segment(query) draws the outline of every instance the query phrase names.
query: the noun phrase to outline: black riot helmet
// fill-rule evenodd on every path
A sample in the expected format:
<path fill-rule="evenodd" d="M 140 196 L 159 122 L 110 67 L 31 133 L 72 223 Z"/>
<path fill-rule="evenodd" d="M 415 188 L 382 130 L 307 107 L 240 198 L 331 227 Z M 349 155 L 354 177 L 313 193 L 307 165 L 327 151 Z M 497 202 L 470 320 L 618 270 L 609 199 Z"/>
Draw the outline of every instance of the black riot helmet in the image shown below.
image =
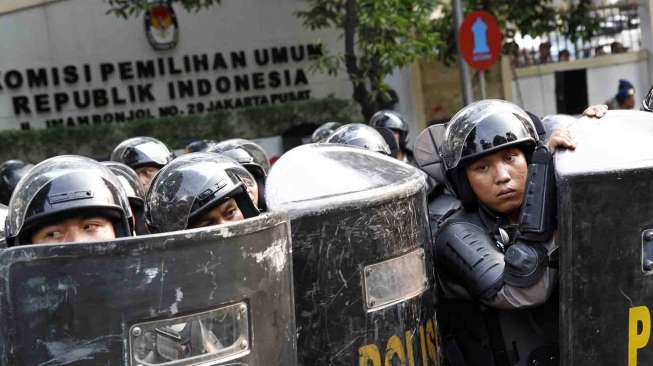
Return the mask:
<path fill-rule="evenodd" d="M 451 188 L 461 201 L 467 210 L 474 210 L 477 206 L 477 198 L 468 182 L 464 168 L 469 164 L 488 154 L 510 147 L 518 147 L 522 149 L 528 159 L 539 142 L 538 135 L 533 122 L 526 112 L 514 104 L 500 100 L 484 100 L 470 104 L 454 115 L 441 136 L 436 130 L 441 126 L 431 126 L 417 138 L 416 146 L 416 158 L 420 167 L 433 177 L 440 181 L 443 177 L 438 177 L 437 168 L 442 169 Z M 428 151 L 434 152 L 431 157 L 424 157 Z"/>
<path fill-rule="evenodd" d="M 136 169 L 147 166 L 154 166 L 161 168 L 173 159 L 174 155 L 163 142 L 151 137 L 133 137 L 122 142 L 115 148 L 111 154 L 110 160 L 120 162 L 134 169 Z"/>
<path fill-rule="evenodd" d="M 148 234 L 144 219 L 144 208 L 145 190 L 135 171 L 126 165 L 118 162 L 110 161 L 106 161 L 101 164 L 105 166 L 116 176 L 126 192 L 135 221 L 135 231 L 137 235 L 144 235 Z"/>
<path fill-rule="evenodd" d="M 230 157 L 244 166 L 256 177 L 266 177 L 270 167 L 269 159 L 264 149 L 256 143 L 250 140 L 236 138 L 238 139 L 229 139 L 207 147 L 204 151 L 222 154 Z"/>
<path fill-rule="evenodd" d="M 141 184 L 135 171 L 127 165 L 118 162 L 110 161 L 101 162 L 101 164 L 107 167 L 117 177 L 124 189 L 131 204 L 132 208 L 136 205 L 143 206 L 144 204 L 145 193 L 143 185 Z"/>
<path fill-rule="evenodd" d="M 10 202 L 5 231 L 8 246 L 30 244 L 32 234 L 42 226 L 78 215 L 90 214 L 105 217 L 113 223 L 116 237 L 125 237 L 133 235 L 132 214 L 126 193 L 117 178 L 110 170 L 94 160 L 85 157 L 68 155 L 51 158 L 36 165 L 20 181 Z"/>
<path fill-rule="evenodd" d="M 311 142 L 316 143 L 325 142 L 332 133 L 337 129 L 342 126 L 342 123 L 336 122 L 326 122 L 318 127 L 313 133 L 311 138 Z"/>
<path fill-rule="evenodd" d="M 258 200 L 257 205 L 260 211 L 267 211 L 267 206 L 265 202 L 265 186 L 269 164 L 266 154 L 262 147 L 252 141 L 241 139 L 234 139 L 232 140 L 227 140 L 209 147 L 205 152 L 216 153 L 231 158 L 247 169 L 255 179 L 258 187 Z"/>
<path fill-rule="evenodd" d="M 195 140 L 188 143 L 185 148 L 185 152 L 188 153 L 199 152 L 204 151 L 208 148 L 213 144 L 215 143 L 214 141 L 206 140 Z"/>
<path fill-rule="evenodd" d="M 399 133 L 399 146 L 402 150 L 406 149 L 407 141 L 407 137 L 409 130 L 408 125 L 403 117 L 397 112 L 390 110 L 382 110 L 377 112 L 370 118 L 369 125 L 378 128 L 383 127 Z"/>
<path fill-rule="evenodd" d="M 230 199 L 235 200 L 245 219 L 256 216 L 260 213 L 247 193 L 247 188 L 254 188 L 254 178 L 246 169 L 231 159 L 214 153 L 191 153 L 178 158 L 167 165 L 159 172 L 153 181 L 146 197 L 145 216 L 149 230 L 153 233 L 167 232 L 187 229 L 211 210 Z"/>
<path fill-rule="evenodd" d="M 25 162 L 18 160 L 10 160 L 0 164 L 0 204 L 8 205 L 12 194 L 19 181 L 33 166 L 32 164 L 26 164 Z"/>
<path fill-rule="evenodd" d="M 387 155 L 391 155 L 391 150 L 383 136 L 374 128 L 364 124 L 356 123 L 345 125 L 337 129 L 325 142 L 345 145 L 356 146 Z"/>

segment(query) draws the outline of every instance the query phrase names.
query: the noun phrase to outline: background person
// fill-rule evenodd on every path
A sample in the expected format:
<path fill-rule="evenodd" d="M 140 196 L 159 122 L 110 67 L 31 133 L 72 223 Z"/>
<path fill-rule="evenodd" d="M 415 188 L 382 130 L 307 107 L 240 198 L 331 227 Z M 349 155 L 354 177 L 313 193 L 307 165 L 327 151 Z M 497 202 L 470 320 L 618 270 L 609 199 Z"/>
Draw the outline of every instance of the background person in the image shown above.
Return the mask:
<path fill-rule="evenodd" d="M 633 109 L 635 106 L 635 90 L 632 84 L 628 81 L 624 79 L 619 79 L 618 91 L 616 95 L 605 103 L 608 107 L 609 110 L 620 109 Z"/>
<path fill-rule="evenodd" d="M 256 181 L 258 199 L 256 203 L 258 208 L 261 212 L 267 211 L 267 206 L 265 200 L 265 186 L 268 172 L 270 168 L 269 159 L 264 149 L 259 145 L 250 140 L 242 139 L 230 139 L 210 146 L 203 151 L 207 152 L 216 153 L 230 158 L 234 160 L 244 167 L 253 176 Z"/>
<path fill-rule="evenodd" d="M 397 112 L 389 110 L 382 110 L 377 112 L 370 118 L 369 125 L 376 128 L 388 128 L 394 135 L 395 142 L 399 146 L 395 157 L 399 160 L 408 163 L 413 164 L 414 161 L 412 152 L 407 146 L 407 139 L 409 131 L 408 125 L 404 118 Z"/>
<path fill-rule="evenodd" d="M 135 226 L 134 227 L 136 235 L 145 235 L 149 234 L 145 224 L 144 215 L 144 207 L 145 191 L 135 171 L 129 167 L 121 163 L 110 161 L 100 163 L 110 169 L 111 172 L 116 176 L 123 187 L 127 195 L 135 222 Z"/>
<path fill-rule="evenodd" d="M 110 160 L 122 163 L 133 169 L 137 174 L 146 191 L 148 189 L 152 179 L 160 169 L 173 159 L 174 155 L 163 142 L 151 137 L 133 137 L 122 142 L 115 148 L 111 154 Z"/>

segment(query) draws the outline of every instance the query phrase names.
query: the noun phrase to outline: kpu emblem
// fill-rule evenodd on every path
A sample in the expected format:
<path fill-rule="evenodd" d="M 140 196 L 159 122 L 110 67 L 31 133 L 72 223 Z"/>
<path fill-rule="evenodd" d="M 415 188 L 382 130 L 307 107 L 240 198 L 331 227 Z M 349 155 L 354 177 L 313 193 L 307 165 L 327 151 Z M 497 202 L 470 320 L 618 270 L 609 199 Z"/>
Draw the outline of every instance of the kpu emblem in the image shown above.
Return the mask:
<path fill-rule="evenodd" d="M 177 19 L 174 11 L 170 3 L 166 1 L 162 1 L 152 4 L 149 10 L 145 14 L 145 28 L 148 41 L 155 50 L 169 50 L 175 47 L 178 41 L 179 33 Z"/>

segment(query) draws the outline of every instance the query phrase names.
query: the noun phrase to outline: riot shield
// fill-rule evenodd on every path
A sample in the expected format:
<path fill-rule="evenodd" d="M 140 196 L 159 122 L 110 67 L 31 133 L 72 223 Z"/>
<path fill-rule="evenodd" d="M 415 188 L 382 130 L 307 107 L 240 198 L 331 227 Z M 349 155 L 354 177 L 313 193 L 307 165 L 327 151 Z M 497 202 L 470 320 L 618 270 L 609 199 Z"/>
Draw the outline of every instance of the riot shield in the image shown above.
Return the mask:
<path fill-rule="evenodd" d="M 6 218 L 8 214 L 8 209 L 6 205 L 0 204 L 0 249 L 5 248 L 6 246 L 5 228 L 5 224 Z"/>
<path fill-rule="evenodd" d="M 128 365 L 132 366 L 221 365 L 296 365 L 296 349 L 289 224 L 285 214 L 273 213 L 228 225 L 104 242 L 55 245 L 35 245 L 9 248 L 0 253 L 0 365 Z"/>
<path fill-rule="evenodd" d="M 560 306 L 561 365 L 653 365 L 653 348 L 650 311 L 653 306 L 653 195 L 653 114 L 631 111 L 611 111 L 600 120 L 583 118 L 573 123 L 570 128 L 577 142 L 577 151 L 556 153 L 559 227 L 557 240 L 560 248 Z"/>
<path fill-rule="evenodd" d="M 297 147 L 277 161 L 269 176 L 266 191 L 270 207 L 276 210 L 287 210 L 291 219 L 296 313 L 298 336 L 298 356 L 300 365 L 351 365 L 370 366 L 393 365 L 438 365 L 437 326 L 435 322 L 432 257 L 426 203 L 426 179 L 423 173 L 409 165 L 375 152 L 339 145 L 319 144 Z"/>

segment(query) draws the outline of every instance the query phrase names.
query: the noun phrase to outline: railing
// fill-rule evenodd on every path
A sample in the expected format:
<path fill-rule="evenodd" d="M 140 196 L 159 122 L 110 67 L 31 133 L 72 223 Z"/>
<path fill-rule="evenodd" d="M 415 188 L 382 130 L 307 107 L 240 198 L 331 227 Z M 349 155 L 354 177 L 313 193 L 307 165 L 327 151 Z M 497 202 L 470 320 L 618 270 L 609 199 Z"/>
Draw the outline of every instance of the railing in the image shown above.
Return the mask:
<path fill-rule="evenodd" d="M 630 2 L 614 5 L 597 7 L 592 12 L 592 16 L 600 20 L 599 29 L 590 40 L 573 42 L 560 33 L 554 32 L 534 38 L 529 36 L 523 37 L 518 34 L 512 39 L 508 39 L 504 46 L 504 53 L 512 56 L 511 60 L 515 67 L 524 67 L 555 62 L 561 62 L 598 57 L 604 55 L 636 51 L 640 50 L 642 46 L 642 37 L 637 4 Z"/>

